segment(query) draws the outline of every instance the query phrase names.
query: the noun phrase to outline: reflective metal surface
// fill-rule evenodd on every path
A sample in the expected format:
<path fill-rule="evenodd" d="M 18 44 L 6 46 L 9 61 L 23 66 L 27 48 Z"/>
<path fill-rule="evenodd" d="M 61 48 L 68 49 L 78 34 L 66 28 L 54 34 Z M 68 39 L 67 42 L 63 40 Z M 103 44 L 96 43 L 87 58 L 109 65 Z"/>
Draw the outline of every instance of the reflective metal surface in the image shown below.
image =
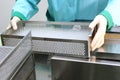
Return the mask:
<path fill-rule="evenodd" d="M 103 46 L 101 48 L 100 47 L 96 53 L 96 57 L 101 59 L 105 59 L 116 60 L 120 60 L 120 33 L 111 33 L 107 34 L 105 38 L 105 42 Z"/>
<path fill-rule="evenodd" d="M 77 40 L 88 40 L 88 36 L 90 32 L 90 31 L 88 27 L 89 23 L 87 22 L 47 22 L 31 21 L 22 21 L 20 22 L 19 22 L 17 26 L 18 26 L 18 30 L 14 31 L 16 30 L 9 29 L 11 30 L 7 30 L 2 34 L 8 34 L 9 36 L 12 35 L 10 36 L 14 35 L 18 36 L 22 35 L 20 36 L 25 36 L 30 30 L 33 38 L 35 37 L 44 38 L 62 39 L 66 39 Z"/>
<path fill-rule="evenodd" d="M 84 59 L 80 58 L 76 59 L 77 58 L 62 57 L 58 56 L 54 56 L 53 58 L 52 56 L 52 80 L 119 80 L 120 78 L 119 73 L 120 75 L 120 62 L 114 61 L 101 60 L 95 59 L 95 56 L 93 60 L 89 59 Z"/>

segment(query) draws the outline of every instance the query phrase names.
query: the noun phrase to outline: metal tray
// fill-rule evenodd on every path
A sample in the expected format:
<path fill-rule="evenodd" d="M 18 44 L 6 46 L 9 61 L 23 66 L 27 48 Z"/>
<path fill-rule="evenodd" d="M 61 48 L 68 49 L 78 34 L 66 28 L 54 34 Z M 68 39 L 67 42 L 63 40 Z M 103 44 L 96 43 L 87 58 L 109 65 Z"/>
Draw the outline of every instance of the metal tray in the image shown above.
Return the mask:
<path fill-rule="evenodd" d="M 52 71 L 51 69 L 52 73 L 52 80 L 102 80 L 100 79 L 105 80 L 120 80 L 120 62 L 118 61 L 103 60 L 95 59 L 95 57 L 91 58 L 92 59 L 78 58 L 62 57 L 58 56 L 54 56 L 50 59 L 52 59 L 51 61 L 52 65 L 51 67 Z"/>
<path fill-rule="evenodd" d="M 70 56 L 79 57 L 90 57 L 89 42 L 89 35 L 90 31 L 88 27 L 89 23 L 85 22 L 48 22 L 30 21 L 22 21 L 18 23 L 18 25 L 19 29 L 17 31 L 9 30 L 8 30 L 4 32 L 4 39 L 7 40 L 6 43 L 4 40 L 3 45 L 15 45 L 16 42 L 20 40 L 19 39 L 20 37 L 25 35 L 28 31 L 31 31 L 32 35 L 33 51 L 42 52 L 43 54 L 56 55 Z M 5 37 L 6 35 L 10 35 L 9 36 L 9 41 L 8 38 L 8 37 Z"/>
<path fill-rule="evenodd" d="M 21 65 L 22 67 L 26 58 L 27 60 L 28 55 L 29 57 L 31 53 L 31 47 L 32 49 L 31 44 L 31 35 L 29 32 L 26 36 L 22 37 L 16 45 L 2 46 L 0 48 L 0 80 L 12 80 L 12 77 L 16 76 L 15 75 L 21 67 Z M 4 39 L 3 41 L 5 41 Z"/>
<path fill-rule="evenodd" d="M 116 60 L 120 60 L 120 32 L 115 32 L 117 33 L 107 33 L 105 37 L 105 42 L 103 46 L 97 50 L 96 54 L 95 54 L 97 58 L 104 59 Z"/>

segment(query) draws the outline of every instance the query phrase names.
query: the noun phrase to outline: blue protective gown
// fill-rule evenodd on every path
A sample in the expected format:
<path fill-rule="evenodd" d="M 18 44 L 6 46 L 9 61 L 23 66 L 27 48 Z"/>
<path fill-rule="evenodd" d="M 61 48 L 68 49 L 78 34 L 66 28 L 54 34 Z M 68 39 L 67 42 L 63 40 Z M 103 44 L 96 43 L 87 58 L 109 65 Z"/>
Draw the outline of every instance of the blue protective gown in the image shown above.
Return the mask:
<path fill-rule="evenodd" d="M 48 6 L 47 15 L 46 13 L 48 20 L 55 21 L 68 21 L 85 20 L 92 20 L 94 19 L 96 15 L 100 14 L 106 17 L 106 18 L 108 22 L 108 29 L 109 29 L 114 25 L 120 25 L 120 8 L 119 10 L 120 6 L 120 0 L 48 0 Z M 38 12 L 39 8 L 38 10 L 37 4 L 41 1 L 39 0 L 16 0 L 15 6 L 13 7 L 12 12 L 12 17 L 15 16 L 17 16 L 23 20 L 28 20 L 34 15 Z"/>

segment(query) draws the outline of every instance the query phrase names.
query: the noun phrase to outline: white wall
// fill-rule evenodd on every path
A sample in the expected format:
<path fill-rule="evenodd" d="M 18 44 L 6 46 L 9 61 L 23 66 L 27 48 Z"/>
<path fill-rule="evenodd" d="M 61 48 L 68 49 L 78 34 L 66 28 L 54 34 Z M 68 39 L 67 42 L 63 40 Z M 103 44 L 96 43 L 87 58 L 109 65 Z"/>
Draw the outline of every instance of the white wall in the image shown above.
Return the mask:
<path fill-rule="evenodd" d="M 14 0 L 9 1 L 11 0 L 0 0 L 0 31 L 1 33 L 4 29 L 5 31 L 5 28 L 8 24 L 10 18 L 12 5 L 14 4 Z"/>
<path fill-rule="evenodd" d="M 11 15 L 11 10 L 15 2 L 15 0 L 0 0 L 0 11 L 1 9 L 0 14 L 0 33 L 4 31 L 5 31 L 5 30 L 8 25 Z M 47 0 L 41 0 L 41 1 L 38 6 L 39 8 L 39 12 L 31 19 L 29 20 L 38 21 L 46 21 L 47 20 L 45 15 L 47 14 L 45 14 L 48 6 L 47 4 Z"/>

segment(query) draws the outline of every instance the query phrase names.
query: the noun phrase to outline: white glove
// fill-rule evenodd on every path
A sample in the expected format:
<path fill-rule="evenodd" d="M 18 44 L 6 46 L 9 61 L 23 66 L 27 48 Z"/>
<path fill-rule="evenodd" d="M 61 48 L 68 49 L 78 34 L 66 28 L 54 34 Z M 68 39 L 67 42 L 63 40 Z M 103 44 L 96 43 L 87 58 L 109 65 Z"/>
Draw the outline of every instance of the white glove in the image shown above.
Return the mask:
<path fill-rule="evenodd" d="M 96 26 L 98 27 L 97 31 L 92 41 L 90 46 L 92 51 L 93 51 L 97 48 L 100 48 L 104 43 L 104 37 L 106 32 L 107 24 L 107 20 L 103 15 L 99 15 L 97 16 L 96 16 L 94 20 L 90 23 L 89 28 L 93 31 Z"/>
<path fill-rule="evenodd" d="M 12 29 L 17 30 L 18 29 L 17 24 L 20 20 L 21 21 L 19 17 L 15 16 L 14 16 L 10 22 L 7 28 L 7 29 L 14 28 Z"/>

